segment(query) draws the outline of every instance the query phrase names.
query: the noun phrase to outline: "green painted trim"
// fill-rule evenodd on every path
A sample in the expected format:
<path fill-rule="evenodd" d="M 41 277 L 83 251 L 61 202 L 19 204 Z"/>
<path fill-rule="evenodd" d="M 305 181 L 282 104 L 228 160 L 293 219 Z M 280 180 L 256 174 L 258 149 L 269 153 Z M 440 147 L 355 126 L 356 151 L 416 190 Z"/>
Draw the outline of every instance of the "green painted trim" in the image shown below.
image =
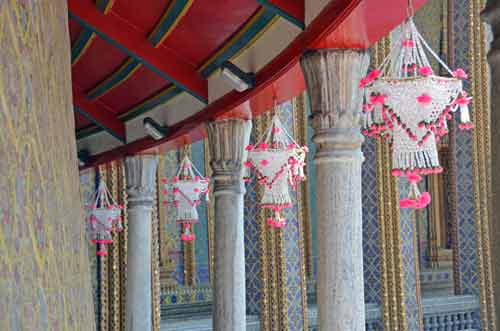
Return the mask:
<path fill-rule="evenodd" d="M 114 0 L 96 0 L 96 7 L 103 13 L 107 13 L 107 12 L 113 4 L 114 2 Z"/>
<path fill-rule="evenodd" d="M 201 74 L 205 77 L 207 77 L 214 73 L 224 61 L 231 59 L 247 46 L 259 33 L 268 27 L 271 22 L 278 16 L 274 13 L 264 9 L 262 13 L 245 31 L 243 31 L 237 40 L 230 44 L 222 47 L 223 51 L 208 63 L 201 66 Z M 139 116 L 168 101 L 183 92 L 182 90 L 176 87 L 169 86 L 129 111 L 120 115 L 119 118 L 123 121 L 127 121 Z M 97 132 L 89 130 L 91 128 L 85 128 L 83 129 L 77 130 L 77 137 L 83 138 Z"/>
<path fill-rule="evenodd" d="M 271 3 L 267 0 L 256 0 L 257 2 L 270 11 L 279 16 L 280 16 L 298 27 L 302 30 L 306 29 L 305 28 L 305 23 L 290 15 L 285 11 Z"/>
<path fill-rule="evenodd" d="M 71 49 L 71 63 L 74 64 L 83 54 L 84 50 L 86 50 L 89 45 L 89 44 L 92 39 L 93 33 L 91 30 L 84 28 L 84 29 L 80 34 Z"/>
<path fill-rule="evenodd" d="M 88 92 L 86 96 L 89 100 L 93 100 L 103 95 L 107 92 L 112 89 L 119 84 L 127 79 L 141 64 L 140 62 L 130 57 L 121 67 L 110 76 L 100 83 L 94 88 Z"/>
<path fill-rule="evenodd" d="M 162 42 L 165 36 L 171 32 L 174 27 L 178 24 L 179 20 L 183 17 L 185 12 L 192 4 L 194 0 L 173 0 L 172 4 L 167 10 L 165 14 L 160 21 L 148 38 L 152 45 L 156 47 Z"/>

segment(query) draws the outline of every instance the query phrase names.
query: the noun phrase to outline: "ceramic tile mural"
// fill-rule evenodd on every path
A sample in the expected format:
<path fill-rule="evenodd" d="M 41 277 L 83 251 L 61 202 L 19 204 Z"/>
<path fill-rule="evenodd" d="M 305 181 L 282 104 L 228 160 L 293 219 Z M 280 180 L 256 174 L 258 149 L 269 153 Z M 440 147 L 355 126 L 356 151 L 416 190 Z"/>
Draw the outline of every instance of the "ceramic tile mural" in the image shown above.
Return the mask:
<path fill-rule="evenodd" d="M 62 0 L 45 1 L 0 1 L 0 136 L 0 330 L 21 331 L 75 330 L 90 331 L 95 329 L 88 251 L 85 235 L 83 211 L 79 191 L 73 107 L 71 102 L 68 18 L 66 2 Z"/>

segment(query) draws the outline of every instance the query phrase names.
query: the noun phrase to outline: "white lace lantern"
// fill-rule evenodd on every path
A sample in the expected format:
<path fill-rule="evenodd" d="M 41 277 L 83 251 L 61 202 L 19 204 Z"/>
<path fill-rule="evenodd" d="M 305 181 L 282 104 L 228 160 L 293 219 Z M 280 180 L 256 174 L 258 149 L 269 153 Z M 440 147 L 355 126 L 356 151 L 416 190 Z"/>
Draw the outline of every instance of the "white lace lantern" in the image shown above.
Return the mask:
<path fill-rule="evenodd" d="M 169 180 L 163 178 L 164 187 L 163 194 L 167 197 L 164 201 L 164 205 L 171 205 L 176 211 L 176 222 L 181 225 L 182 229 L 181 238 L 182 241 L 193 241 L 195 238 L 192 228 L 193 224 L 198 223 L 199 217 L 197 210 L 197 206 L 201 203 L 201 196 L 205 194 L 205 200 L 209 202 L 209 178 L 202 178 L 201 174 L 192 163 L 186 155 L 181 163 L 180 167 L 176 176 Z"/>
<path fill-rule="evenodd" d="M 410 183 L 409 196 L 400 200 L 400 208 L 425 208 L 430 202 L 431 198 L 428 192 L 421 193 L 418 188 L 418 184 L 422 179 L 422 175 L 441 173 L 443 170 L 439 163 L 436 143 L 448 133 L 447 120 L 451 120 L 453 112 L 460 111 L 460 129 L 471 129 L 473 126 L 470 121 L 468 105 L 471 99 L 462 89 L 462 79 L 468 79 L 463 69 L 458 69 L 452 72 L 442 60 L 432 50 L 417 30 L 411 17 L 404 23 L 400 41 L 396 41 L 394 48 L 378 69 L 372 71 L 360 81 L 360 87 L 365 89 L 365 102 L 363 106 L 363 135 L 389 141 L 392 153 L 392 176 L 406 176 Z M 452 77 L 442 77 L 434 74 L 426 54 L 427 51 L 448 71 Z"/>
<path fill-rule="evenodd" d="M 264 191 L 260 203 L 260 208 L 273 210 L 274 216 L 267 219 L 267 223 L 275 228 L 282 228 L 287 222 L 281 214 L 283 209 L 292 207 L 292 202 L 289 191 L 289 186 L 295 189 L 298 182 L 305 180 L 304 170 L 306 154 L 308 150 L 306 146 L 299 146 L 288 133 L 283 126 L 277 114 L 273 118 L 271 127 L 266 131 L 263 138 L 255 145 L 249 145 L 245 148 L 248 152 L 248 158 L 245 163 L 246 171 L 245 181 L 249 181 L 250 170 L 253 170 L 256 175 L 258 184 L 262 186 Z"/>
<path fill-rule="evenodd" d="M 113 243 L 112 233 L 123 231 L 121 213 L 123 206 L 117 204 L 108 190 L 104 181 L 101 179 L 97 190 L 91 203 L 87 205 L 88 223 L 88 227 L 87 227 L 91 242 L 98 246 L 97 255 L 102 256 L 107 255 L 107 249 L 106 245 Z"/>

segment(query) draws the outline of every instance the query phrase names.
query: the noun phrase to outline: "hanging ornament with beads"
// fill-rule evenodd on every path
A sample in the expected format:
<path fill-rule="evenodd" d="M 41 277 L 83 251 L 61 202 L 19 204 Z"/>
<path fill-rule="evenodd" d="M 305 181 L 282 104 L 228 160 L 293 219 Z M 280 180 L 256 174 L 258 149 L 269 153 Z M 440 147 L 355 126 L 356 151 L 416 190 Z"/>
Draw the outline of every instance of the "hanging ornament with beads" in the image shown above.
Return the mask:
<path fill-rule="evenodd" d="M 452 72 L 429 46 L 418 31 L 411 17 L 402 26 L 401 40 L 395 41 L 395 45 L 390 54 L 377 69 L 372 71 L 360 81 L 360 87 L 365 90 L 364 104 L 362 109 L 364 121 L 363 134 L 367 136 L 385 140 L 390 144 L 392 156 L 392 176 L 405 176 L 410 184 L 408 196 L 400 200 L 400 208 L 424 208 L 432 201 L 429 192 L 419 192 L 418 184 L 424 175 L 439 173 L 443 171 L 438 159 L 437 142 L 448 133 L 447 120 L 453 119 L 451 114 L 460 111 L 460 129 L 471 129 L 473 126 L 470 120 L 468 105 L 471 99 L 463 90 L 462 81 L 468 77 L 462 68 Z M 445 77 L 435 75 L 427 57 L 427 51 L 451 76 Z"/>
<path fill-rule="evenodd" d="M 107 255 L 107 245 L 113 243 L 112 234 L 123 230 L 122 223 L 121 212 L 124 206 L 117 204 L 108 190 L 104 181 L 102 179 L 99 183 L 98 190 L 94 195 L 91 203 L 87 205 L 88 223 L 87 229 L 92 243 L 97 245 L 97 255 L 102 256 Z"/>
<path fill-rule="evenodd" d="M 164 187 L 163 193 L 166 197 L 163 204 L 170 206 L 176 210 L 176 222 L 181 225 L 181 241 L 191 241 L 195 240 L 195 236 L 193 232 L 193 225 L 199 222 L 199 217 L 197 209 L 201 202 L 200 198 L 204 195 L 207 202 L 209 201 L 209 179 L 203 177 L 186 155 L 182 161 L 176 176 L 170 179 L 163 179 Z"/>
<path fill-rule="evenodd" d="M 290 185 L 294 190 L 299 182 L 305 180 L 304 172 L 305 160 L 306 154 L 308 150 L 306 146 L 299 146 L 285 129 L 282 124 L 277 115 L 273 115 L 272 124 L 265 133 L 263 138 L 255 145 L 249 145 L 245 148 L 248 152 L 248 157 L 245 163 L 246 172 L 245 181 L 248 181 L 251 169 L 256 175 L 257 183 L 262 186 L 264 191 L 260 203 L 260 208 L 268 209 L 273 212 L 273 217 L 267 218 L 267 223 L 275 228 L 282 228 L 287 222 L 281 214 L 281 210 L 292 207 L 292 202 L 289 190 Z"/>

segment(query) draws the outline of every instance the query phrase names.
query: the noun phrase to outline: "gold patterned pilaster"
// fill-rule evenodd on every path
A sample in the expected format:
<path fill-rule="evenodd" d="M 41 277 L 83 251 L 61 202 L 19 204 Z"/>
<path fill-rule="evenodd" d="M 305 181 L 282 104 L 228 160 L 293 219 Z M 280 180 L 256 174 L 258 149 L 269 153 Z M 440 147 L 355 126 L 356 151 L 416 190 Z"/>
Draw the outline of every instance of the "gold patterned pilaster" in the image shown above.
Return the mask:
<path fill-rule="evenodd" d="M 287 280 L 284 246 L 284 241 L 283 232 L 279 230 L 274 230 L 269 227 L 266 222 L 267 217 L 271 216 L 267 210 L 259 209 L 257 213 L 259 228 L 259 238 L 261 250 L 260 261 L 261 259 L 261 317 L 261 329 L 264 331 L 284 331 L 288 330 L 288 311 Z M 260 137 L 269 124 L 273 114 L 269 112 L 261 115 L 253 121 L 255 137 Z M 258 201 L 262 195 L 262 187 L 256 186 Z"/>
<path fill-rule="evenodd" d="M 214 261 L 214 244 L 213 240 L 214 236 L 214 220 L 213 201 L 211 198 L 207 208 L 207 223 L 208 245 L 208 250 L 209 272 L 209 276 L 210 282 L 211 284 L 213 279 Z M 210 165 L 210 159 L 208 138 L 205 138 L 203 143 L 204 145 L 204 157 L 205 173 L 207 177 L 211 178 L 212 172 Z M 209 192 L 213 192 L 213 185 L 210 181 L 209 188 Z"/>
<path fill-rule="evenodd" d="M 382 295 L 382 313 L 384 326 L 384 330 L 399 331 L 406 331 L 408 327 L 406 318 L 404 297 L 403 262 L 401 254 L 401 233 L 399 214 L 399 209 L 397 203 L 399 197 L 396 180 L 390 173 L 391 166 L 390 149 L 386 143 L 377 140 L 376 152 L 377 168 L 378 216 L 380 231 L 381 287 Z M 375 66 L 380 63 L 390 51 L 390 38 L 385 38 L 375 45 L 372 59 Z"/>
<path fill-rule="evenodd" d="M 120 296 L 121 288 L 120 280 L 119 257 L 119 233 L 113 233 L 113 244 L 108 245 L 108 271 L 109 293 L 110 296 L 109 301 L 109 331 L 121 331 L 121 312 L 120 314 L 121 304 Z M 106 181 L 107 186 L 112 196 L 117 202 L 119 193 L 118 188 L 118 167 L 117 162 L 111 162 L 106 165 L 107 176 Z"/>
<path fill-rule="evenodd" d="M 490 104 L 488 86 L 489 77 L 486 56 L 486 40 L 485 27 L 480 18 L 480 13 L 486 4 L 486 0 L 470 0 L 470 37 L 471 83 L 471 93 L 474 99 L 472 106 L 472 119 L 475 126 L 472 133 L 473 167 L 475 196 L 476 227 L 478 246 L 478 269 L 480 276 L 480 296 L 482 329 L 487 330 L 496 330 L 496 323 L 491 261 L 490 240 L 489 210 L 491 203 L 491 170 L 489 160 L 491 156 L 490 137 Z"/>
<path fill-rule="evenodd" d="M 151 228 L 152 232 L 151 251 L 151 282 L 152 316 L 152 331 L 160 331 L 160 259 L 160 232 L 159 211 L 161 192 L 156 188 L 156 198 L 153 202 L 152 221 Z M 157 167 L 157 171 L 156 182 L 161 182 Z"/>
<path fill-rule="evenodd" d="M 307 277 L 313 276 L 312 245 L 311 224 L 309 200 L 309 185 L 304 182 L 297 191 L 298 213 L 298 228 L 299 234 L 298 243 L 300 254 L 302 307 L 303 319 L 303 330 L 308 330 L 308 316 L 307 293 Z M 307 145 L 308 130 L 307 111 L 305 104 L 306 100 L 304 93 L 295 98 L 293 102 L 294 116 L 294 136 L 299 144 L 303 145 Z M 306 177 L 308 175 L 306 170 Z"/>
<path fill-rule="evenodd" d="M 275 242 L 274 233 L 269 231 L 266 222 L 266 215 L 265 210 L 259 209 L 257 212 L 257 221 L 259 225 L 259 239 L 261 250 L 260 256 L 261 272 L 261 313 L 260 311 L 261 329 L 264 331 L 275 331 L 279 326 L 278 312 L 276 310 L 279 304 L 279 296 L 277 295 L 278 275 L 276 268 L 277 263 L 276 259 Z M 266 119 L 270 119 L 268 114 L 263 114 L 253 120 L 253 133 L 254 137 L 259 137 L 264 133 Z M 262 195 L 262 187 L 256 186 L 257 201 Z"/>
<path fill-rule="evenodd" d="M 125 331 L 125 309 L 126 281 L 126 272 L 127 250 L 128 226 L 127 199 L 126 186 L 124 170 L 124 166 L 121 160 L 118 165 L 118 203 L 124 206 L 122 217 L 122 221 L 123 231 L 119 233 L 119 263 L 120 285 L 120 307 L 121 331 Z"/>

